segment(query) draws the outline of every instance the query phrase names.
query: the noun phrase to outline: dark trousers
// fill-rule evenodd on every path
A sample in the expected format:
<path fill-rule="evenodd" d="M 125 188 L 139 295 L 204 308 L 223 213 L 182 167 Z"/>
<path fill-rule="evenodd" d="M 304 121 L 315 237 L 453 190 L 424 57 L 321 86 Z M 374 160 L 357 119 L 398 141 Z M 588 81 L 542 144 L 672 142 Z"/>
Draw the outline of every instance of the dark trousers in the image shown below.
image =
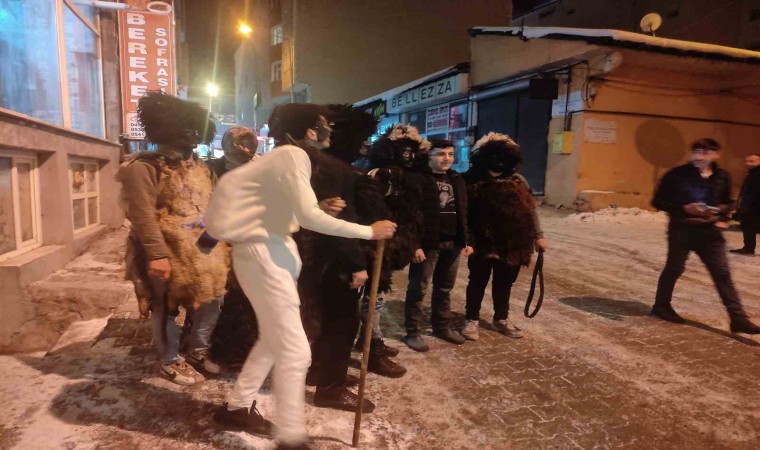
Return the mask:
<path fill-rule="evenodd" d="M 760 217 L 754 217 L 741 220 L 741 227 L 743 234 L 744 245 L 743 248 L 750 251 L 754 252 L 756 249 L 756 242 L 757 234 L 760 233 Z"/>
<path fill-rule="evenodd" d="M 708 270 L 715 284 L 722 301 L 732 319 L 737 318 L 747 317 L 732 281 L 726 253 L 726 244 L 720 230 L 714 227 L 708 228 L 682 225 L 680 226 L 671 226 L 668 232 L 668 255 L 666 264 L 659 279 L 656 296 L 655 305 L 670 305 L 674 288 L 679 277 L 683 274 L 689 254 L 693 251 L 699 256 Z"/>
<path fill-rule="evenodd" d="M 426 260 L 421 263 L 410 263 L 409 276 L 405 305 L 406 330 L 409 335 L 416 335 L 420 333 L 423 316 L 422 302 L 431 280 L 433 286 L 431 298 L 431 322 L 434 331 L 442 331 L 448 329 L 451 317 L 450 308 L 450 294 L 456 280 L 461 249 L 452 242 L 442 242 L 438 250 L 426 251 Z"/>
<path fill-rule="evenodd" d="M 493 272 L 492 289 L 492 295 L 494 306 L 494 321 L 507 319 L 509 312 L 509 301 L 512 287 L 518 276 L 521 267 L 508 265 L 505 261 L 473 255 L 468 259 L 469 281 L 466 292 L 466 320 L 479 320 L 480 310 L 487 285 Z"/>
<path fill-rule="evenodd" d="M 350 361 L 351 350 L 359 325 L 359 314 L 358 310 L 360 294 L 357 290 L 349 287 L 350 280 L 340 276 L 334 271 L 328 270 L 321 284 L 320 301 L 322 309 L 322 332 L 312 346 L 312 366 L 318 370 L 317 388 L 338 388 L 344 386 Z"/>

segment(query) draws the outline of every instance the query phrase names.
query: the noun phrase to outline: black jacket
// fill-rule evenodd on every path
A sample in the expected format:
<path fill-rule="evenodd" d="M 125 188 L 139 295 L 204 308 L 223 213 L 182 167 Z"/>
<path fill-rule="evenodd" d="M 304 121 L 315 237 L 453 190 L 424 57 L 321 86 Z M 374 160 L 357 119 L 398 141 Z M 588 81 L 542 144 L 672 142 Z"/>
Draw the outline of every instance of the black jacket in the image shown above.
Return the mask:
<path fill-rule="evenodd" d="M 738 211 L 740 221 L 741 220 L 760 217 L 760 167 L 755 168 L 750 170 L 744 182 L 741 190 Z"/>
<path fill-rule="evenodd" d="M 726 214 L 732 202 L 731 195 L 731 181 L 730 174 L 716 164 L 713 165 L 713 174 L 708 178 L 703 178 L 697 168 L 691 164 L 686 164 L 672 169 L 664 175 L 652 201 L 654 207 L 668 213 L 672 224 L 684 224 L 702 226 L 713 222 L 698 217 L 690 216 L 684 211 L 683 206 L 692 203 L 703 203 L 709 206 L 721 208 L 720 220 L 727 220 Z"/>
<path fill-rule="evenodd" d="M 427 169 L 421 173 L 422 177 L 423 189 L 428 199 L 433 198 L 427 201 L 436 208 L 425 208 L 423 225 L 420 237 L 420 247 L 425 251 L 437 249 L 440 243 L 440 216 L 438 206 L 438 189 L 436 181 L 431 170 Z M 467 188 L 464 179 L 459 173 L 449 170 L 447 173 L 454 190 L 455 204 L 457 216 L 457 232 L 455 242 L 457 246 L 464 247 L 470 244 L 468 221 L 468 205 Z"/>

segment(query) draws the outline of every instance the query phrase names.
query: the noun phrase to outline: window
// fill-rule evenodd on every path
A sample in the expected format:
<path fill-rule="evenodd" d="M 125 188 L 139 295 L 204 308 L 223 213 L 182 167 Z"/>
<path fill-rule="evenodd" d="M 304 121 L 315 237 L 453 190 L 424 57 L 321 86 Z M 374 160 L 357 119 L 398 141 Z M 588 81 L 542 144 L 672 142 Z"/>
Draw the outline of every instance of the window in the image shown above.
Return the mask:
<path fill-rule="evenodd" d="M 281 81 L 282 79 L 282 63 L 281 61 L 277 61 L 272 63 L 271 68 L 271 80 L 272 82 Z"/>
<path fill-rule="evenodd" d="M 100 137 L 104 137 L 104 101 L 102 91 L 102 73 L 100 59 L 99 34 L 97 10 L 89 0 L 0 0 L 0 58 L 5 64 L 0 65 L 0 106 L 40 120 Z"/>
<path fill-rule="evenodd" d="M 65 46 L 71 127 L 75 130 L 97 136 L 103 136 L 104 125 L 102 84 L 98 42 L 99 36 L 66 5 L 64 12 Z"/>
<path fill-rule="evenodd" d="M 463 173 L 469 169 L 469 146 L 467 134 L 468 106 L 466 100 L 455 103 L 438 105 L 421 110 L 409 113 L 407 122 L 417 127 L 421 135 L 429 140 L 438 139 L 448 139 L 455 145 L 455 161 L 452 169 Z"/>
<path fill-rule="evenodd" d="M 100 212 L 99 203 L 99 178 L 98 163 L 94 161 L 82 160 L 71 160 L 69 167 L 69 176 L 71 191 L 74 232 L 84 230 L 99 223 L 99 216 Z"/>
<path fill-rule="evenodd" d="M 283 28 L 281 24 L 280 24 L 273 27 L 272 26 L 271 33 L 271 44 L 272 46 L 280 44 L 283 42 Z"/>
<path fill-rule="evenodd" d="M 57 125 L 63 125 L 61 98 L 61 76 L 58 57 L 58 35 L 56 27 L 56 4 L 49 0 L 0 0 L 0 61 L 4 62 L 0 66 L 0 107 L 8 109 Z"/>
<path fill-rule="evenodd" d="M 4 260 L 30 250 L 40 245 L 38 197 L 37 162 L 35 157 L 26 156 L 22 153 L 8 152 L 0 152 L 0 260 Z"/>

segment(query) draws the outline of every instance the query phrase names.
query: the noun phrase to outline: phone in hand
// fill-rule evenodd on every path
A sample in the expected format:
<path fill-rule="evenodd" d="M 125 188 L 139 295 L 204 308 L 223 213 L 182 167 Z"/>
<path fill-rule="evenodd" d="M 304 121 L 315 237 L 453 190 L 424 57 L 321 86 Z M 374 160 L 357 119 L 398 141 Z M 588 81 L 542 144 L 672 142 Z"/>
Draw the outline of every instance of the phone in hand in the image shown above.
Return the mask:
<path fill-rule="evenodd" d="M 196 245 L 203 254 L 209 254 L 218 243 L 219 241 L 211 236 L 207 231 L 204 231 L 197 241 L 196 240 Z"/>

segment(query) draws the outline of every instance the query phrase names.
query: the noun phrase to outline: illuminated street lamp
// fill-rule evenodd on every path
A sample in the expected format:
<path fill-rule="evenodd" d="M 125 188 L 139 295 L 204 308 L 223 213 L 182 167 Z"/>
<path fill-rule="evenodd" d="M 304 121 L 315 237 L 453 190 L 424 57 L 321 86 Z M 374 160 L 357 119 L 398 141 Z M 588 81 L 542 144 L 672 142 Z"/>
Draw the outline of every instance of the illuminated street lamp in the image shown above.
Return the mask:
<path fill-rule="evenodd" d="M 214 97 L 218 95 L 220 90 L 218 86 L 213 83 L 209 82 L 206 87 L 206 91 L 207 93 L 210 97 Z"/>
<path fill-rule="evenodd" d="M 251 26 L 244 22 L 240 22 L 239 26 L 238 31 L 247 38 L 248 37 L 249 37 L 253 30 Z"/>

